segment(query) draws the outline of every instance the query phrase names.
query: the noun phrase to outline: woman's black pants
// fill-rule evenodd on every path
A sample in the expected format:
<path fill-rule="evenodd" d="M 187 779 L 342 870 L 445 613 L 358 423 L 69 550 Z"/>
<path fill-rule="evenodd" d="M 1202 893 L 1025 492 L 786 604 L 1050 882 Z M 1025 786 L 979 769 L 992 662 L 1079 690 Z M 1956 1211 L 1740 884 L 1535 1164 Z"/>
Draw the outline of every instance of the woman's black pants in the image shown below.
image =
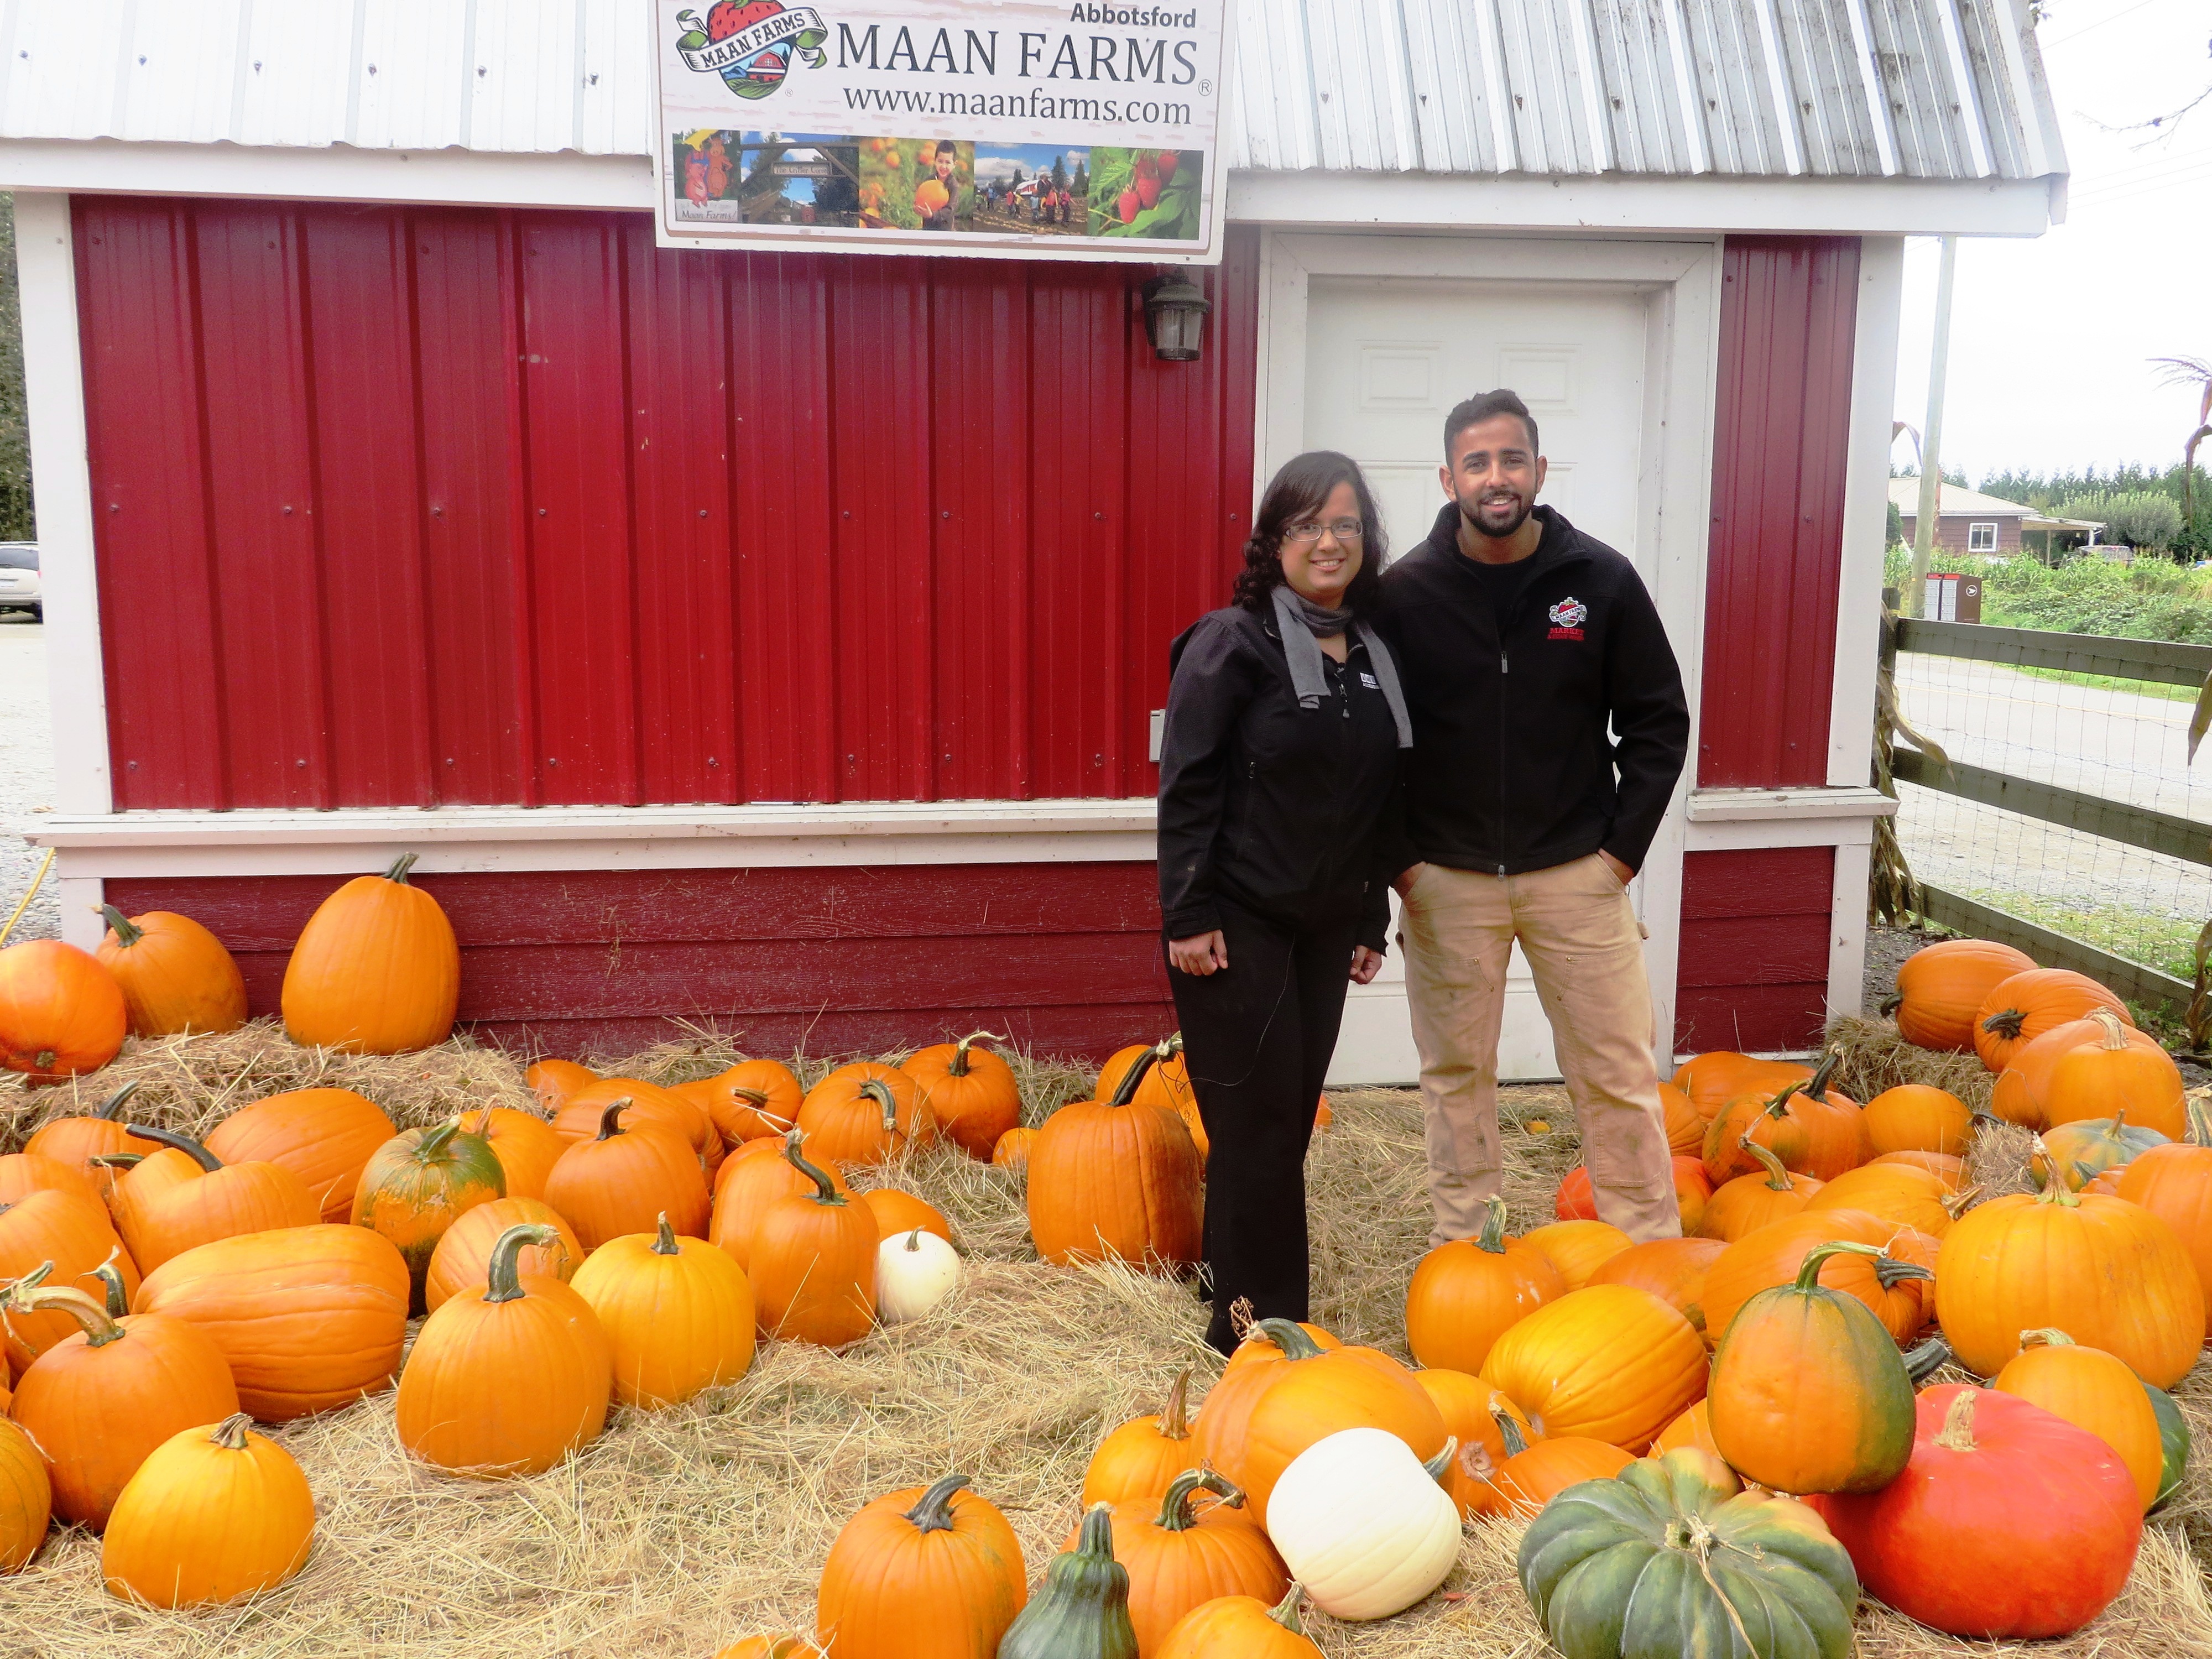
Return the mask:
<path fill-rule="evenodd" d="M 1356 897 L 1291 919 L 1262 915 L 1224 901 L 1218 903 L 1230 967 L 1204 977 L 1167 969 L 1181 1024 L 1186 1061 L 1209 1141 L 1203 1244 L 1212 1309 L 1206 1340 L 1225 1353 L 1237 1342 L 1231 1312 L 1242 1300 L 1254 1318 L 1307 1319 L 1309 1263 L 1304 1164 L 1327 1068 L 1338 1037 L 1358 924 Z"/>

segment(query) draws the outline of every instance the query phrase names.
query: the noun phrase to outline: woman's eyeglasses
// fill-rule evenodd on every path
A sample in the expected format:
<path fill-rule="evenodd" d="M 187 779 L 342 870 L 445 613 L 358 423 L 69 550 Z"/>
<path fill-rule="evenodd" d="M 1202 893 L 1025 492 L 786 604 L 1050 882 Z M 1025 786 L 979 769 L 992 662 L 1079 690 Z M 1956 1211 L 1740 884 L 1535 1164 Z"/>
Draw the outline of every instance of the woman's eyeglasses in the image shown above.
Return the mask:
<path fill-rule="evenodd" d="M 1304 544 L 1316 542 L 1326 528 L 1341 543 L 1364 538 L 1364 525 L 1360 520 L 1349 519 L 1333 521 L 1326 525 L 1310 521 L 1291 524 L 1284 531 L 1285 539 L 1294 543 Z"/>

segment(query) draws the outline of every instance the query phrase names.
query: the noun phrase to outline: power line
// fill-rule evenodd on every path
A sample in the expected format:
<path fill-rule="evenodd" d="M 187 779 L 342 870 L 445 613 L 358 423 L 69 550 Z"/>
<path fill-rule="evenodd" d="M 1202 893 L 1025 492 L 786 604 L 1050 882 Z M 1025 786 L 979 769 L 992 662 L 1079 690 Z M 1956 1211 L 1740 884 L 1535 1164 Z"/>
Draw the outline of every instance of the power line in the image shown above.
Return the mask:
<path fill-rule="evenodd" d="M 2042 43 L 2046 48 L 2072 41 L 2148 6 L 2154 0 L 2136 0 L 2136 3 L 2110 14 L 2068 33 Z"/>

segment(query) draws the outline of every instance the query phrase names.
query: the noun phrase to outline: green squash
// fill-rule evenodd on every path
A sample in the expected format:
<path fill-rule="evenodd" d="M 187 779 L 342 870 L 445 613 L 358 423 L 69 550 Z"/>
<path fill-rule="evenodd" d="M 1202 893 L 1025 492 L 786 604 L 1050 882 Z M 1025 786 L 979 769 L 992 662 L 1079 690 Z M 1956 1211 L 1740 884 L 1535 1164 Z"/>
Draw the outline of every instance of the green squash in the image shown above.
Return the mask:
<path fill-rule="evenodd" d="M 1723 1464 L 1699 1449 L 1680 1449 L 1630 1464 L 1617 1478 L 1589 1480 L 1567 1488 L 1549 1503 L 1525 1533 L 1516 1559 L 1522 1587 L 1556 1647 L 1569 1659 L 1620 1659 L 1624 1654 L 1680 1654 L 1687 1659 L 1723 1659 L 1749 1652 L 1758 1659 L 1849 1659 L 1859 1584 L 1850 1556 L 1812 1509 L 1791 1498 L 1744 1492 Z"/>
<path fill-rule="evenodd" d="M 2187 1422 L 2170 1395 L 2147 1382 L 2142 1384 L 2149 1398 L 2159 1425 L 2162 1453 L 2162 1467 L 2159 1487 L 2149 1510 L 2154 1513 L 2169 1501 L 2184 1480 L 2192 1439 Z"/>
<path fill-rule="evenodd" d="M 2039 1190 L 2046 1188 L 2056 1174 L 2069 1190 L 2078 1192 L 2108 1168 L 2124 1165 L 2151 1147 L 2168 1144 L 2167 1137 L 2154 1130 L 2127 1124 L 2124 1110 L 2110 1119 L 2071 1121 L 2045 1131 L 2034 1141 L 2029 1172 Z"/>
<path fill-rule="evenodd" d="M 1056 1557 L 1048 1566 L 1044 1584 L 1009 1626 L 997 1648 L 997 1659 L 1137 1659 L 1139 1650 L 1127 1609 L 1129 1574 L 1114 1558 L 1109 1504 L 1099 1503 L 1085 1515 L 1076 1548 Z"/>

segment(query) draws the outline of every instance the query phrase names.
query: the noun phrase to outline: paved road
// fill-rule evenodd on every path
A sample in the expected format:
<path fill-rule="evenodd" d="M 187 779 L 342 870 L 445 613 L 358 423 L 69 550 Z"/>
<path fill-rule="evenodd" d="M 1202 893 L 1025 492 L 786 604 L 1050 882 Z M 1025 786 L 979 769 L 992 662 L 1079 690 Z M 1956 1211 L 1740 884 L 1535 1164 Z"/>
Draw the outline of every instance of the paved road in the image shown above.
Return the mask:
<path fill-rule="evenodd" d="M 2212 740 L 2191 767 L 2185 749 L 2191 703 L 2041 678 L 1996 665 L 1907 653 L 1899 658 L 1899 692 L 1904 718 L 1961 761 L 2212 823 Z M 2212 912 L 2212 869 L 2110 842 L 1904 785 L 1898 830 L 1916 875 L 1952 890 L 2023 892 L 2054 903 L 2142 917 L 2151 927 L 2186 920 L 2192 929 Z"/>
<path fill-rule="evenodd" d="M 42 853 L 29 847 L 17 833 L 36 809 L 51 805 L 55 793 L 47 679 L 46 638 L 42 625 L 16 612 L 0 616 L 0 922 L 11 912 L 34 872 Z M 59 936 L 59 911 L 50 886 L 42 890 L 10 937 L 10 942 Z"/>

